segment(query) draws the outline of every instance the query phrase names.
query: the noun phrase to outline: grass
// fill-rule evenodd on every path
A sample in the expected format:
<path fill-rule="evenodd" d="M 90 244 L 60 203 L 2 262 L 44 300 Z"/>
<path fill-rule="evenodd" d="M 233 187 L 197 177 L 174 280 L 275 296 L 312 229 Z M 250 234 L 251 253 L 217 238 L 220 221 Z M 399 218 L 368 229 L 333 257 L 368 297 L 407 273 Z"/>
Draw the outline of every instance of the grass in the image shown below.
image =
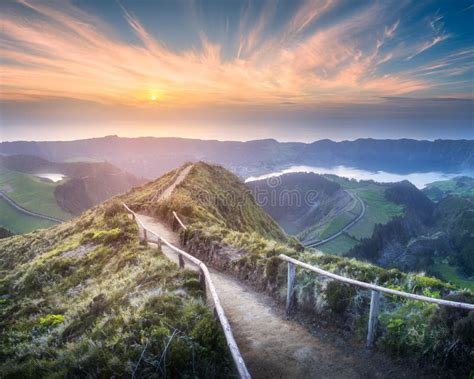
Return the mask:
<path fill-rule="evenodd" d="M 109 202 L 71 221 L 46 230 L 0 240 L 0 352 L 0 371 L 3 377 L 146 377 L 157 376 L 180 377 L 232 377 L 231 365 L 223 333 L 206 304 L 197 273 L 189 270 L 180 270 L 157 249 L 146 246 L 138 240 L 136 224 L 128 217 L 120 203 Z"/>
<path fill-rule="evenodd" d="M 384 192 L 387 187 L 383 184 L 379 184 L 370 182 L 350 180 L 331 175 L 325 176 L 338 183 L 345 189 L 357 194 L 364 203 L 366 208 L 364 217 L 343 234 L 335 239 L 319 247 L 320 250 L 330 254 L 341 255 L 347 252 L 358 243 L 361 239 L 371 237 L 376 224 L 385 224 L 395 217 L 403 215 L 404 210 L 402 206 L 386 200 Z M 335 233 L 340 230 L 351 221 L 358 217 L 361 211 L 361 206 L 359 202 L 350 210 L 339 215 L 318 229 L 316 233 L 319 233 L 318 238 L 323 239 Z"/>
<path fill-rule="evenodd" d="M 28 233 L 34 230 L 47 228 L 51 226 L 56 224 L 50 221 L 41 219 L 23 214 L 14 208 L 2 198 L 0 198 L 0 226 L 2 226 L 16 234 L 21 234 Z"/>
<path fill-rule="evenodd" d="M 349 212 L 344 212 L 333 219 L 321 227 L 319 235 L 319 239 L 323 239 L 329 237 L 334 234 L 338 232 L 351 222 L 355 218 L 353 214 Z"/>
<path fill-rule="evenodd" d="M 384 186 L 370 185 L 369 187 L 356 189 L 354 190 L 366 206 L 366 212 L 363 218 L 351 228 L 347 231 L 350 236 L 359 240 L 363 238 L 368 238 L 372 236 L 373 231 L 375 224 L 385 224 L 395 217 L 403 215 L 403 206 L 387 201 L 384 194 L 385 188 Z"/>
<path fill-rule="evenodd" d="M 27 209 L 62 219 L 70 219 L 71 215 L 60 208 L 54 196 L 54 191 L 58 184 L 27 174 L 0 168 L 0 188 L 11 198 L 20 205 Z"/>
<path fill-rule="evenodd" d="M 200 191 L 191 192 L 190 184 L 197 179 L 191 176 L 179 189 L 185 188 L 189 192 L 176 191 L 167 203 L 169 208 L 175 208 L 179 215 L 185 217 L 189 228 L 182 232 L 181 238 L 186 249 L 203 260 L 213 262 L 219 257 L 219 265 L 248 283 L 268 291 L 283 302 L 286 291 L 287 266 L 276 257 L 282 253 L 344 276 L 408 292 L 474 303 L 474 296 L 470 291 L 462 292 L 456 287 L 438 279 L 415 273 L 404 273 L 395 269 L 388 270 L 368 263 L 313 251 L 304 251 L 290 239 L 277 241 L 268 233 L 262 233 L 255 227 L 254 220 L 246 225 L 229 218 L 240 211 L 231 206 L 223 212 L 214 209 L 215 204 L 200 202 L 195 198 Z M 417 359 L 426 359 L 434 364 L 455 366 L 464 374 L 474 368 L 469 353 L 472 349 L 472 341 L 463 337 L 471 321 L 468 312 L 452 312 L 441 307 L 419 303 L 412 305 L 410 301 L 391 296 L 384 296 L 378 330 L 380 347 L 397 356 L 408 355 Z M 295 294 L 298 309 L 304 309 L 332 321 L 345 320 L 345 326 L 365 339 L 371 292 L 352 287 L 348 289 L 342 284 L 333 284 L 326 278 L 304 270 L 297 270 Z M 377 222 L 383 222 L 403 212 L 402 208 L 388 202 L 382 197 L 384 186 L 370 183 L 351 183 L 354 192 L 359 185 L 359 195 L 371 206 L 369 222 L 372 227 Z M 334 249 L 348 248 L 355 240 L 348 234 L 344 234 L 339 241 L 331 241 Z M 220 181 L 216 176 L 215 180 L 220 184 L 219 190 L 232 192 L 236 185 L 232 182 Z M 198 174 L 202 178 L 209 177 L 209 166 L 202 165 Z M 448 347 L 455 343 L 461 347 L 454 356 Z M 198 210 L 186 208 L 183 204 L 197 206 Z M 248 214 L 256 214 L 256 210 L 245 209 Z M 215 184 L 207 183 L 210 189 L 215 188 Z M 247 202 L 248 207 L 258 206 Z"/>
<path fill-rule="evenodd" d="M 434 182 L 427 185 L 422 191 L 432 200 L 436 202 L 440 201 L 445 197 L 450 195 L 454 195 L 467 198 L 474 198 L 474 179 L 467 177 L 459 177 L 448 180 Z"/>
<path fill-rule="evenodd" d="M 457 273 L 457 268 L 445 262 L 441 259 L 436 259 L 434 264 L 431 268 L 431 271 L 438 273 L 442 279 L 455 285 L 460 288 L 466 288 L 474 292 L 474 280 L 464 279 Z"/>
<path fill-rule="evenodd" d="M 358 244 L 358 241 L 353 238 L 346 233 L 348 232 L 344 232 L 343 234 L 336 238 L 322 245 L 317 247 L 316 249 L 328 254 L 338 255 L 342 255 Z"/>
<path fill-rule="evenodd" d="M 212 166 L 201 162 L 194 165 L 184 181 L 176 187 L 169 199 L 158 202 L 154 201 L 152 195 L 155 189 L 160 187 L 169 178 L 163 177 L 142 187 L 141 195 L 131 194 L 126 197 L 126 201 L 133 206 L 137 205 L 153 215 L 157 215 L 171 222 L 173 218 L 172 212 L 176 211 L 185 223 L 217 224 L 225 228 L 248 233 L 256 232 L 263 236 L 281 241 L 286 241 L 287 237 L 278 224 L 259 207 L 247 187 L 234 175 L 220 166 Z"/>

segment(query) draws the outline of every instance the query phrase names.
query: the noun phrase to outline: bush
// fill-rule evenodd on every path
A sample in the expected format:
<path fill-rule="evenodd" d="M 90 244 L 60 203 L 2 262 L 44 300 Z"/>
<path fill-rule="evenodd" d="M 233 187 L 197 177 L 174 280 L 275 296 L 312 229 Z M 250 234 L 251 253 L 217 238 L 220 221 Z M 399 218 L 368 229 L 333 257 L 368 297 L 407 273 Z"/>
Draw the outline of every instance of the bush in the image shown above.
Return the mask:
<path fill-rule="evenodd" d="M 118 214 L 125 213 L 126 211 L 124 207 L 121 202 L 117 200 L 112 201 L 106 205 L 106 207 L 104 211 L 104 215 L 106 219 L 116 216 Z"/>
<path fill-rule="evenodd" d="M 329 281 L 325 293 L 326 298 L 329 308 L 334 312 L 338 314 L 343 314 L 346 310 L 350 304 L 353 298 L 356 294 L 356 291 L 353 286 L 348 285 L 335 281 Z"/>
<path fill-rule="evenodd" d="M 40 316 L 40 318 L 38 323 L 40 327 L 48 328 L 50 327 L 54 327 L 64 322 L 65 318 L 63 315 L 57 314 L 49 314 L 41 318 Z"/>

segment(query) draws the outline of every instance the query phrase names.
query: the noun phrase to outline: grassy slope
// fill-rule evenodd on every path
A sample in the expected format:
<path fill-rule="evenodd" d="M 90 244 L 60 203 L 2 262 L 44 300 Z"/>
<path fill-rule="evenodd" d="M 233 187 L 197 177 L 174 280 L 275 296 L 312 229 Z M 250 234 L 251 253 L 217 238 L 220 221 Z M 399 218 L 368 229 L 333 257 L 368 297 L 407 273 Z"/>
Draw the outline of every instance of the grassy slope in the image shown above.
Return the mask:
<path fill-rule="evenodd" d="M 386 200 L 384 193 L 386 187 L 377 185 L 370 185 L 366 186 L 362 186 L 354 190 L 366 205 L 366 213 L 362 220 L 347 232 L 353 237 L 359 239 L 371 237 L 375 224 L 385 224 L 395 217 L 403 214 L 403 207 L 392 202 Z"/>
<path fill-rule="evenodd" d="M 54 191 L 58 183 L 53 183 L 31 175 L 0 168 L 0 187 L 10 197 L 16 202 L 27 209 L 62 219 L 67 219 L 72 218 L 70 214 L 62 210 L 57 203 L 54 195 Z"/>
<path fill-rule="evenodd" d="M 464 177 L 458 177 L 450 180 L 438 181 L 428 184 L 422 191 L 432 200 L 436 202 L 449 195 L 454 195 L 462 197 L 470 198 L 474 198 L 474 178 Z"/>
<path fill-rule="evenodd" d="M 448 264 L 441 259 L 436 259 L 431 269 L 439 273 L 442 278 L 443 279 L 450 282 L 454 284 L 460 288 L 467 288 L 474 292 L 474 281 L 470 280 L 464 279 L 457 273 L 457 267 Z"/>
<path fill-rule="evenodd" d="M 234 216 L 242 214 L 233 207 L 226 208 L 219 200 L 203 202 L 200 190 L 205 189 L 212 191 L 217 189 L 227 193 L 234 193 L 239 184 L 221 168 L 200 164 L 173 194 L 169 200 L 157 205 L 148 204 L 158 215 L 172 222 L 170 211 L 175 209 L 188 225 L 188 229 L 181 235 L 187 248 L 197 248 L 196 253 L 206 261 L 204 247 L 208 245 L 212 259 L 220 255 L 216 246 L 233 247 L 235 253 L 226 264 L 226 268 L 243 280 L 269 290 L 276 296 L 283 299 L 286 291 L 286 265 L 276 258 L 277 254 L 283 253 L 345 276 L 409 292 L 473 302 L 474 294 L 461 292 L 456 295 L 447 295 L 456 288 L 437 279 L 414 273 L 407 274 L 396 270 L 388 270 L 355 260 L 308 251 L 304 252 L 291 239 L 276 241 L 270 238 L 272 233 L 266 228 L 259 228 L 260 222 L 250 221 L 247 226 L 238 222 L 247 219 Z M 467 311 L 455 317 L 456 321 L 447 323 L 446 318 L 450 313 L 439 307 L 419 302 L 402 301 L 395 297 L 384 297 L 381 309 L 378 344 L 397 356 L 425 357 L 429 354 L 429 361 L 449 363 L 452 358 L 447 348 L 456 340 L 469 350 L 473 343 L 464 338 L 461 325 L 469 323 Z M 365 339 L 370 294 L 366 291 L 329 282 L 322 277 L 299 269 L 296 290 L 297 303 L 312 310 L 320 316 L 338 319 L 343 313 L 357 333 Z M 469 356 L 460 354 L 456 359 L 462 370 L 470 370 Z M 261 211 L 246 209 L 245 213 L 260 215 Z M 248 202 L 245 207 L 258 207 L 256 203 Z M 228 250 L 224 250 L 223 257 L 228 256 Z"/>
<path fill-rule="evenodd" d="M 335 255 L 342 255 L 348 251 L 359 243 L 359 241 L 349 235 L 348 232 L 344 232 L 343 234 L 336 238 L 316 248 L 317 249 L 325 253 Z"/>
<path fill-rule="evenodd" d="M 151 199 L 154 191 L 169 180 L 170 175 L 161 178 L 141 188 L 138 194 L 127 195 L 127 202 L 132 205 L 141 203 L 140 207 L 145 208 L 152 213 L 156 212 L 165 218 L 172 220 L 172 211 L 176 211 L 187 223 L 200 223 L 204 225 L 218 225 L 222 228 L 242 232 L 257 233 L 263 236 L 281 241 L 286 241 L 286 236 L 277 223 L 259 207 L 248 189 L 237 177 L 222 167 L 209 165 L 202 162 L 195 164 L 184 181 L 174 190 L 173 194 L 169 200 L 156 204 Z"/>
<path fill-rule="evenodd" d="M 130 220 L 119 203 L 108 202 L 74 220 L 46 230 L 0 240 L 0 371 L 3 377 L 79 377 L 130 377 L 133 371 L 140 377 L 166 374 L 171 377 L 194 376 L 225 376 L 229 374 L 229 363 L 225 341 L 217 323 L 206 306 L 196 273 L 187 270 L 181 271 L 158 251 L 139 243 L 136 224 Z"/>
<path fill-rule="evenodd" d="M 33 230 L 47 228 L 55 224 L 53 222 L 26 215 L 19 212 L 3 199 L 0 199 L 0 225 L 10 230 L 16 234 L 22 234 L 30 232 Z"/>
<path fill-rule="evenodd" d="M 403 207 L 392 202 L 386 200 L 384 193 L 387 185 L 364 182 L 358 182 L 353 180 L 349 180 L 332 175 L 327 177 L 337 182 L 345 189 L 351 191 L 359 196 L 366 206 L 366 212 L 363 218 L 345 233 L 339 237 L 332 241 L 319 247 L 321 251 L 328 253 L 339 255 L 343 254 L 348 251 L 358 243 L 362 238 L 368 238 L 372 236 L 373 230 L 376 223 L 385 224 L 395 217 L 403 214 Z M 354 218 L 354 209 L 350 214 L 338 217 L 345 220 L 349 220 Z M 360 211 L 360 205 L 356 210 Z M 340 225 L 339 221 L 336 226 Z"/>

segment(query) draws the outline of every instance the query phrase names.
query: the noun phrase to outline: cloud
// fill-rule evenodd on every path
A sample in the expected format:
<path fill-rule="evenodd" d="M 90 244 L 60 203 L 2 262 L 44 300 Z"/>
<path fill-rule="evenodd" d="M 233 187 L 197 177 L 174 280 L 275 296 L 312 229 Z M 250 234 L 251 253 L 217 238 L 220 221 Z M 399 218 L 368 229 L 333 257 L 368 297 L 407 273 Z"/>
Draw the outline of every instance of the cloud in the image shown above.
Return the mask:
<path fill-rule="evenodd" d="M 446 35 L 442 35 L 434 37 L 432 40 L 425 42 L 420 46 L 418 47 L 414 53 L 406 58 L 407 60 L 411 60 L 412 59 L 418 55 L 433 47 L 449 38 L 451 35 L 447 34 Z"/>
<path fill-rule="evenodd" d="M 382 15 L 379 2 L 354 14 L 316 29 L 310 27 L 338 4 L 333 0 L 307 1 L 291 15 L 279 31 L 267 32 L 275 15 L 277 2 L 269 2 L 264 6 L 253 24 L 249 24 L 247 10 L 243 12 L 238 33 L 239 44 L 233 59 L 222 59 L 223 44 L 199 30 L 200 46 L 181 50 L 171 49 L 149 32 L 133 13 L 122 7 L 123 17 L 127 26 L 138 39 L 139 43 L 127 43 L 105 22 L 84 12 L 68 3 L 52 5 L 22 0 L 18 3 L 33 12 L 36 16 L 10 11 L 5 7 L 8 17 L 3 17 L 0 31 L 2 83 L 0 99 L 19 101 L 62 98 L 151 109 L 158 107 L 165 109 L 184 107 L 215 106 L 223 104 L 272 105 L 290 104 L 309 105 L 335 103 L 372 103 L 380 101 L 381 96 L 399 96 L 420 93 L 437 85 L 429 76 L 422 77 L 414 71 L 382 72 L 378 67 L 401 56 L 395 49 L 381 51 L 385 39 L 393 38 L 401 22 L 390 23 Z M 410 59 L 448 38 L 450 34 L 444 34 L 416 48 Z M 157 97 L 159 102 L 150 102 L 151 95 Z"/>
<path fill-rule="evenodd" d="M 384 31 L 384 37 L 388 38 L 392 38 L 394 36 L 395 32 L 399 26 L 400 20 L 398 20 L 390 27 L 386 27 Z"/>

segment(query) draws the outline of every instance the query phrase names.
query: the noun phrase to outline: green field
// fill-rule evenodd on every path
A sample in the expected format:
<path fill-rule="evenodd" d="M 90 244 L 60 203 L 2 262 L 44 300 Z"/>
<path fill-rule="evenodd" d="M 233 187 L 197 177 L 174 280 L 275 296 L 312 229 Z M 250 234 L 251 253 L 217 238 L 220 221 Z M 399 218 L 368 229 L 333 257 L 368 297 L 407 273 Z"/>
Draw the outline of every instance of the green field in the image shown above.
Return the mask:
<path fill-rule="evenodd" d="M 445 262 L 439 259 L 437 259 L 432 267 L 432 270 L 440 274 L 442 280 L 450 282 L 461 288 L 467 288 L 474 291 L 474 280 L 465 279 L 461 278 L 459 274 L 456 271 L 456 267 L 452 266 Z"/>
<path fill-rule="evenodd" d="M 16 234 L 21 234 L 30 232 L 34 230 L 43 228 L 47 228 L 55 224 L 53 222 L 25 215 L 21 213 L 14 208 L 3 199 L 0 198 L 0 225 L 6 228 Z"/>
<path fill-rule="evenodd" d="M 361 220 L 340 236 L 324 245 L 319 246 L 318 249 L 326 253 L 341 255 L 347 252 L 358 243 L 361 239 L 371 237 L 375 224 L 385 224 L 395 217 L 403 215 L 404 210 L 402 206 L 386 200 L 384 192 L 386 188 L 386 185 L 368 182 L 359 182 L 329 175 L 328 178 L 340 184 L 343 188 L 352 192 L 359 196 L 364 203 L 366 208 L 365 215 Z M 361 206 L 359 201 L 356 206 L 350 211 L 344 213 L 332 220 L 322 228 L 318 238 L 322 239 L 336 232 L 346 225 L 360 214 Z"/>
<path fill-rule="evenodd" d="M 366 206 L 366 212 L 363 218 L 351 228 L 347 231 L 349 235 L 359 240 L 363 238 L 368 238 L 372 236 L 373 231 L 375 224 L 385 224 L 395 217 L 403 215 L 403 206 L 391 202 L 386 200 L 384 195 L 385 187 L 371 184 L 365 187 L 356 188 L 352 190 L 360 197 Z"/>
<path fill-rule="evenodd" d="M 328 254 L 337 255 L 341 255 L 349 250 L 358 244 L 357 240 L 351 237 L 345 232 L 338 237 L 316 248 L 316 249 Z"/>
<path fill-rule="evenodd" d="M 464 177 L 458 177 L 450 180 L 438 181 L 428 184 L 422 191 L 432 200 L 436 202 L 440 201 L 445 197 L 450 195 L 454 195 L 467 198 L 474 198 L 474 178 Z"/>
<path fill-rule="evenodd" d="M 58 184 L 31 175 L 0 168 L 0 189 L 21 206 L 27 209 L 62 219 L 70 219 L 71 215 L 61 209 L 57 203 L 53 192 Z M 0 199 L 0 225 L 8 229 L 17 234 L 30 232 L 36 229 L 51 227 L 55 223 L 26 215 L 18 211 L 4 200 Z"/>
<path fill-rule="evenodd" d="M 61 209 L 57 203 L 54 195 L 54 191 L 58 184 L 27 174 L 0 168 L 0 189 L 21 206 L 27 209 L 62 219 L 67 219 L 72 218 L 70 214 Z"/>
<path fill-rule="evenodd" d="M 351 222 L 355 217 L 349 212 L 344 212 L 333 219 L 324 225 L 320 230 L 318 238 L 320 239 L 324 239 L 338 232 Z"/>

